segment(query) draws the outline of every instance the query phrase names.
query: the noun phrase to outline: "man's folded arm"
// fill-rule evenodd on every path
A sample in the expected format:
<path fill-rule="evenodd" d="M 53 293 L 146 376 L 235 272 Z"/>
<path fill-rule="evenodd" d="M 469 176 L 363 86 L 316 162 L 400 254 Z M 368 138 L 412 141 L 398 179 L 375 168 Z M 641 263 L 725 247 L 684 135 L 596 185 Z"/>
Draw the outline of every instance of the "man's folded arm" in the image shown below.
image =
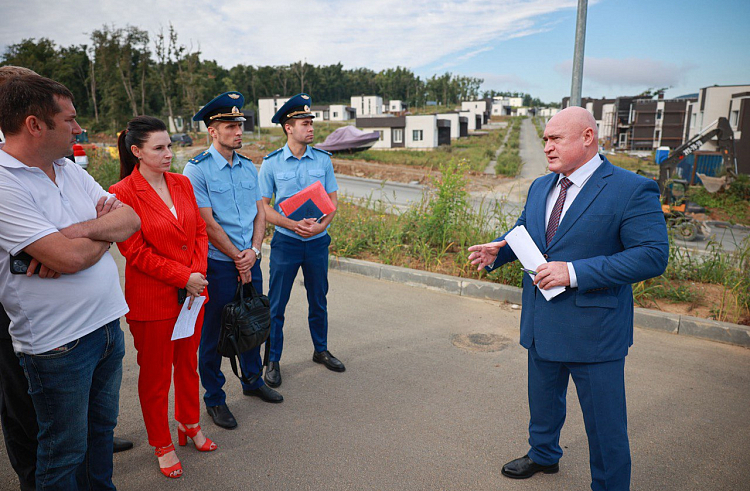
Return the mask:
<path fill-rule="evenodd" d="M 106 241 L 101 241 L 84 238 L 78 238 L 70 239 L 60 232 L 55 232 L 39 239 L 25 247 L 24 251 L 52 270 L 66 274 L 73 274 L 88 268 L 97 263 L 108 249 L 110 244 Z"/>
<path fill-rule="evenodd" d="M 68 238 L 87 238 L 95 241 L 114 242 L 121 242 L 127 239 L 134 233 L 140 229 L 140 219 L 133 209 L 129 205 L 124 205 L 119 208 L 113 210 L 98 218 L 74 224 L 60 231 Z"/>

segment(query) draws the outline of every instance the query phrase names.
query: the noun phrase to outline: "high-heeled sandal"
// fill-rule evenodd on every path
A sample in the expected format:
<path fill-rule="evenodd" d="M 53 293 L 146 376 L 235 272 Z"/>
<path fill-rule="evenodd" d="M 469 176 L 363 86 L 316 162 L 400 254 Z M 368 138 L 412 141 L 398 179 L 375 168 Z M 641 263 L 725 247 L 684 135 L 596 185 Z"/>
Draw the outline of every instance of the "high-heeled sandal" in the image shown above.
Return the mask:
<path fill-rule="evenodd" d="M 177 478 L 181 477 L 183 471 L 182 467 L 181 462 L 178 462 L 170 467 L 164 468 L 160 466 L 160 470 L 163 475 L 170 478 Z M 157 457 L 161 457 L 170 452 L 176 451 L 172 442 L 169 446 L 163 447 L 159 447 L 155 448 L 155 454 Z"/>
<path fill-rule="evenodd" d="M 181 447 L 187 445 L 187 438 L 189 437 L 192 439 L 196 449 L 202 452 L 208 452 L 216 450 L 218 447 L 212 440 L 206 437 L 203 446 L 199 447 L 195 441 L 195 437 L 201 429 L 201 427 L 197 426 L 193 428 L 185 427 L 184 430 L 178 426 L 178 442 Z"/>

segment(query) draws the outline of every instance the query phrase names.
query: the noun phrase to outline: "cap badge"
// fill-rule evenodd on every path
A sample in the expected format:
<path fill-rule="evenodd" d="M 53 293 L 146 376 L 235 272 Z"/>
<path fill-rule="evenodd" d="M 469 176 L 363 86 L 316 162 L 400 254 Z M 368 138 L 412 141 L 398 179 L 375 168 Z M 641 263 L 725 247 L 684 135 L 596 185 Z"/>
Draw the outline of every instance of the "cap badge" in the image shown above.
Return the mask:
<path fill-rule="evenodd" d="M 310 110 L 310 107 L 306 105 L 304 107 L 304 111 L 307 112 L 311 111 Z"/>
<path fill-rule="evenodd" d="M 236 106 L 233 106 L 232 109 L 232 114 L 239 114 L 239 112 L 240 112 Z"/>
<path fill-rule="evenodd" d="M 235 99 L 239 99 L 240 95 L 235 93 L 230 93 L 228 94 L 227 94 L 230 98 Z"/>
<path fill-rule="evenodd" d="M 306 100 L 309 99 L 309 96 L 302 94 L 300 97 Z"/>

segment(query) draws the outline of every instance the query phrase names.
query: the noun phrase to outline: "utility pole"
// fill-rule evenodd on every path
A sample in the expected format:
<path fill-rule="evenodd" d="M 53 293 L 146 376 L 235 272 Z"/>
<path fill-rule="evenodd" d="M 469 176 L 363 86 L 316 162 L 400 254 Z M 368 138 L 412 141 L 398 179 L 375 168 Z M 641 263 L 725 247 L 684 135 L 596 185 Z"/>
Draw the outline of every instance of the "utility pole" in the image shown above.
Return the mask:
<path fill-rule="evenodd" d="M 581 106 L 581 98 L 583 75 L 583 68 L 585 44 L 585 38 L 587 11 L 587 0 L 579 0 L 578 5 L 574 57 L 573 61 L 572 80 L 570 106 Z"/>

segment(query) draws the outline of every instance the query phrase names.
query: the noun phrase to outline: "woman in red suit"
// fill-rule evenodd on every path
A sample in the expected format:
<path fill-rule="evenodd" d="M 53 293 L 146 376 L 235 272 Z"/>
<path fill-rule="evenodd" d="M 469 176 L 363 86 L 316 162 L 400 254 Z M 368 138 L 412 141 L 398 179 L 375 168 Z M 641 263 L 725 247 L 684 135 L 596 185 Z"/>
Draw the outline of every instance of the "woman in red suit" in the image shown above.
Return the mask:
<path fill-rule="evenodd" d="M 126 259 L 125 278 L 125 296 L 130 309 L 126 316 L 134 340 L 139 368 L 138 392 L 149 442 L 155 448 L 161 471 L 165 476 L 176 478 L 182 474 L 182 466 L 176 455 L 170 432 L 168 410 L 168 396 L 174 366 L 175 410 L 180 445 L 185 445 L 189 436 L 199 451 L 213 451 L 218 446 L 204 436 L 199 425 L 199 376 L 197 372 L 197 350 L 200 340 L 203 315 L 202 306 L 192 336 L 172 341 L 171 335 L 182 306 L 178 301 L 178 290 L 187 289 L 187 301 L 191 307 L 196 297 L 205 296 L 208 240 L 205 223 L 199 213 L 190 181 L 182 175 L 169 172 L 172 156 L 170 137 L 163 122 L 157 118 L 142 116 L 130 121 L 118 140 L 121 165 L 121 181 L 109 188 L 121 201 L 132 207 L 141 218 L 141 230 L 117 246 Z"/>

